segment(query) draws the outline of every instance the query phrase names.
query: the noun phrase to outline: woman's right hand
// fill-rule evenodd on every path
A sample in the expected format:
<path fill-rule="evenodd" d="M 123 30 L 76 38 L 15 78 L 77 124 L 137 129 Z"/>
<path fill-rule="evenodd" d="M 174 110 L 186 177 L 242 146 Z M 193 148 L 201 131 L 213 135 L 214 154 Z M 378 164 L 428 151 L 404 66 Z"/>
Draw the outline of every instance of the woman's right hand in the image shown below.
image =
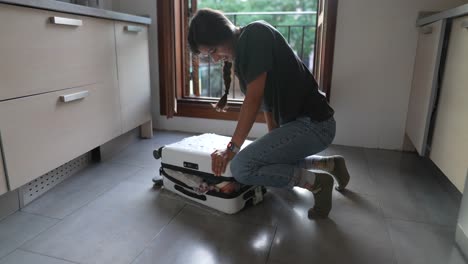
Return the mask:
<path fill-rule="evenodd" d="M 217 150 L 211 154 L 212 162 L 212 170 L 215 176 L 220 176 L 225 172 L 227 165 L 232 158 L 234 157 L 235 153 L 226 149 L 222 150 Z"/>

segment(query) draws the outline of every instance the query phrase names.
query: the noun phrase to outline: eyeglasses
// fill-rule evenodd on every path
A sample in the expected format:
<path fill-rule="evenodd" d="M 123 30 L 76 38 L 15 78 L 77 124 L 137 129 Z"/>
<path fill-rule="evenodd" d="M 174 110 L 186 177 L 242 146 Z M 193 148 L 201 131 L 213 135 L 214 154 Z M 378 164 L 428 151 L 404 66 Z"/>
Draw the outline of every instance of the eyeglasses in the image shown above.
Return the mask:
<path fill-rule="evenodd" d="M 212 48 L 208 50 L 208 55 L 210 55 L 214 54 L 217 50 L 217 48 Z"/>
<path fill-rule="evenodd" d="M 212 55 L 217 52 L 217 48 L 210 48 L 207 53 L 207 54 L 200 53 L 198 56 L 200 57 L 207 58 L 211 56 Z"/>

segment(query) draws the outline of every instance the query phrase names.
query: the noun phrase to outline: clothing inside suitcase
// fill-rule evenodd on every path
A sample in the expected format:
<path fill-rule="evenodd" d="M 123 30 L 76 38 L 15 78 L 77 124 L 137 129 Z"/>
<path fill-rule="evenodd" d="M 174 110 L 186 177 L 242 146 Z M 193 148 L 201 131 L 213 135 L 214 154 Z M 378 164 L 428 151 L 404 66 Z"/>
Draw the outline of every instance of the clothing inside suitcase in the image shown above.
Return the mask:
<path fill-rule="evenodd" d="M 211 170 L 211 153 L 218 149 L 225 148 L 231 138 L 212 134 L 204 134 L 197 136 L 189 137 L 179 142 L 165 146 L 155 152 L 155 158 L 161 158 L 161 163 L 160 174 L 163 178 L 163 184 L 165 188 L 180 195 L 208 206 L 230 214 L 238 211 L 248 204 L 255 204 L 262 201 L 266 188 L 259 186 L 250 186 L 237 183 L 232 175 L 228 166 L 225 173 L 221 176 L 214 176 Z M 244 147 L 252 142 L 247 141 Z"/>
<path fill-rule="evenodd" d="M 240 188 L 234 192 L 226 193 L 220 191 L 214 190 L 210 190 L 206 192 L 198 192 L 195 188 L 188 185 L 182 181 L 179 180 L 169 175 L 171 174 L 178 171 L 176 171 L 169 169 L 164 169 L 162 166 L 160 169 L 160 174 L 164 177 L 165 177 L 179 186 L 183 187 L 186 189 L 191 190 L 199 196 L 197 197 L 202 197 L 203 195 L 204 194 L 222 198 L 227 199 L 235 198 L 235 197 L 239 196 L 239 194 L 243 193 L 251 188 L 252 186 L 240 184 Z M 245 198 L 249 198 L 250 196 L 254 194 L 249 194 L 245 196 Z"/>

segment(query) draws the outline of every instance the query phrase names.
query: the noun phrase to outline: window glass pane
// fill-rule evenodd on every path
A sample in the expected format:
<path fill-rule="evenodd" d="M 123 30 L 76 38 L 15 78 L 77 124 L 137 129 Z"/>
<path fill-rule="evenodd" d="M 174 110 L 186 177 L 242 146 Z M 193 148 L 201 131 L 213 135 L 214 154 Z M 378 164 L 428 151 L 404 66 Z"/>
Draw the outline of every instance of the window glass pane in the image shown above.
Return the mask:
<path fill-rule="evenodd" d="M 232 0 L 228 1 L 218 0 L 198 0 L 198 8 L 209 8 L 221 10 L 236 26 L 243 26 L 257 20 L 264 20 L 277 28 L 282 34 L 296 53 L 312 72 L 313 71 L 315 36 L 317 12 L 317 0 Z M 200 58 L 198 70 L 199 76 L 200 96 L 219 98 L 224 92 L 224 84 L 222 78 L 222 63 L 215 63 L 208 58 Z M 233 77 L 229 98 L 232 99 L 243 99 L 244 95 L 240 92 L 238 79 Z M 194 96 L 193 88 L 189 96 Z M 191 70 L 194 68 L 192 64 Z"/>

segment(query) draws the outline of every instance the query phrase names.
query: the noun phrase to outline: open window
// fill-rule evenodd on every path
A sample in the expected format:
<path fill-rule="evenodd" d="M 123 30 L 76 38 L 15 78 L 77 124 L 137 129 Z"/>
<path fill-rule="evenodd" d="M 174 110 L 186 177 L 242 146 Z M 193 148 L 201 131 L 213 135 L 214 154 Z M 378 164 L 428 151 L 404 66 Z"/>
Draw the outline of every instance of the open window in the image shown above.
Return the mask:
<path fill-rule="evenodd" d="M 330 98 L 333 64 L 334 48 L 337 14 L 338 4 L 338 0 L 319 0 L 318 3 L 316 39 L 315 46 L 315 60 L 313 72 L 321 90 L 326 94 L 328 101 Z"/>
<path fill-rule="evenodd" d="M 181 116 L 231 120 L 237 120 L 243 98 L 237 79 L 233 74 L 233 81 L 228 104 L 230 109 L 225 113 L 219 113 L 212 108 L 211 104 L 216 103 L 224 90 L 224 84 L 222 80 L 222 63 L 214 63 L 208 58 L 192 56 L 188 47 L 187 38 L 190 17 L 196 12 L 197 8 L 208 7 L 215 9 L 223 10 L 225 15 L 237 26 L 243 26 L 253 21 L 264 20 L 277 28 L 287 40 L 296 53 L 314 74 L 322 90 L 329 96 L 330 89 L 337 7 L 337 0 L 283 0 L 284 5 L 275 7 L 280 11 L 270 11 L 266 12 L 261 10 L 271 10 L 271 3 L 267 1 L 249 1 L 235 0 L 231 2 L 211 0 L 170 0 L 168 1 L 158 1 L 158 25 L 160 76 L 161 114 L 168 117 Z M 263 114 L 259 113 L 257 121 L 264 121 Z"/>

